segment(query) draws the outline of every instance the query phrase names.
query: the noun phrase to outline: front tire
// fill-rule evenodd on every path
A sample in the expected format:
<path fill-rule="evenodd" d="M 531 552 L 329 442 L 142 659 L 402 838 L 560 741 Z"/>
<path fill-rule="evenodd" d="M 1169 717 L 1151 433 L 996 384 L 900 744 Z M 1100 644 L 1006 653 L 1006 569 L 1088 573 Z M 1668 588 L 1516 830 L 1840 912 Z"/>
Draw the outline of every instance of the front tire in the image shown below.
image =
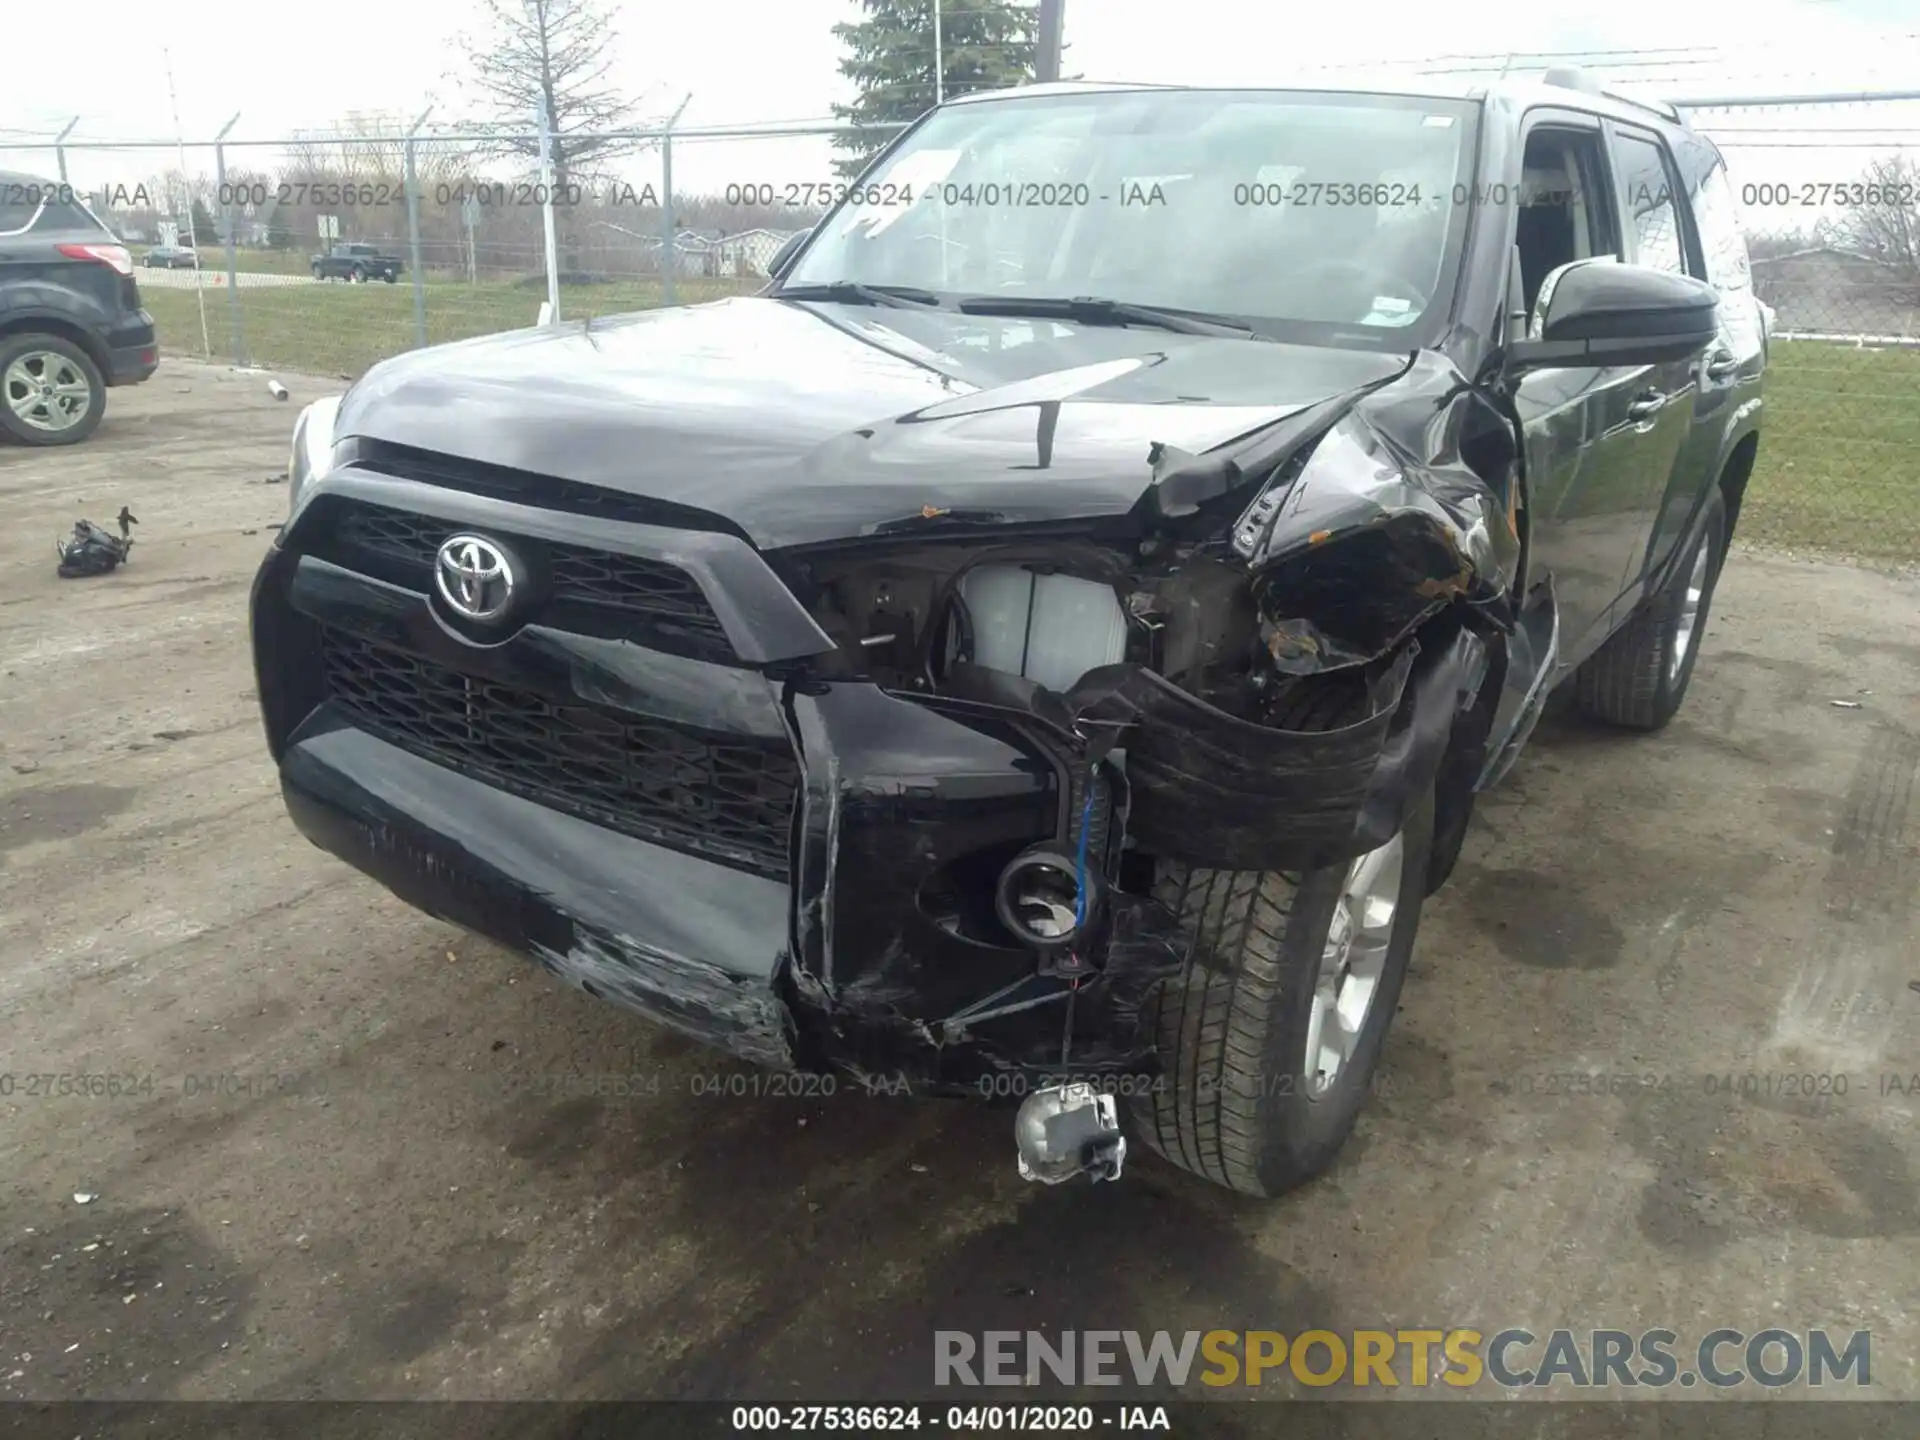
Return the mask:
<path fill-rule="evenodd" d="M 1651 733 L 1665 726 L 1680 708 L 1689 685 L 1729 538 L 1725 502 L 1716 486 L 1697 536 L 1661 590 L 1646 599 L 1628 620 L 1575 672 L 1575 701 L 1585 714 L 1604 723 Z"/>
<path fill-rule="evenodd" d="M 1380 849 L 1353 861 L 1298 875 L 1222 871 L 1163 864 L 1155 894 L 1179 916 L 1189 942 L 1185 965 L 1156 992 L 1150 1008 L 1163 1068 L 1155 1088 L 1131 1102 L 1135 1133 L 1152 1149 L 1181 1168 L 1244 1194 L 1274 1197 L 1322 1173 L 1340 1152 L 1364 1103 L 1405 976 L 1426 891 L 1435 816 L 1431 789 L 1413 805 L 1401 832 Z"/>

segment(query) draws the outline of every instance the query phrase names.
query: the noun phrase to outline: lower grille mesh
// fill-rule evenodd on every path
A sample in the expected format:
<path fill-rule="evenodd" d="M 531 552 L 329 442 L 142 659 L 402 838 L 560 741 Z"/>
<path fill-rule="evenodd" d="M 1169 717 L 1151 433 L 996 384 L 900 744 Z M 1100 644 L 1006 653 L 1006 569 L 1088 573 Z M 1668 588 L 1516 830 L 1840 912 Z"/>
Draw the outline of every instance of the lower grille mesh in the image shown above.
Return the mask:
<path fill-rule="evenodd" d="M 711 736 L 585 702 L 554 702 L 532 692 L 455 672 L 435 663 L 328 628 L 320 635 L 324 671 L 329 698 L 365 728 L 399 746 L 506 790 L 656 843 L 784 880 L 788 872 L 789 825 L 800 779 L 793 753 L 779 743 Z"/>

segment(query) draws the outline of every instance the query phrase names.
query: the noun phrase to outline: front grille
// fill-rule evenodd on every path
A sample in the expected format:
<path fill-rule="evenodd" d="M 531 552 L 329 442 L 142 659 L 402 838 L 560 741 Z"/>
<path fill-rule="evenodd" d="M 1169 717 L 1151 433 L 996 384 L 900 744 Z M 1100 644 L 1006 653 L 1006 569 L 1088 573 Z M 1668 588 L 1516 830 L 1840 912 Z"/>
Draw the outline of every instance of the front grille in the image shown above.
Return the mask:
<path fill-rule="evenodd" d="M 713 736 L 585 702 L 554 702 L 532 692 L 467 675 L 327 627 L 320 634 L 328 697 L 367 730 L 399 746 L 505 790 L 647 840 L 777 878 L 787 876 L 790 820 L 799 785 L 798 765 L 791 751 L 777 742 Z"/>
<path fill-rule="evenodd" d="M 628 615 L 682 638 L 704 657 L 731 658 L 733 653 L 720 622 L 693 577 L 672 565 L 619 553 L 501 535 L 524 548 L 539 548 L 548 561 L 554 603 L 589 606 L 603 614 Z M 334 530 L 335 544 L 347 552 L 383 558 L 403 568 L 407 584 L 424 591 L 429 586 L 437 549 L 457 529 L 444 521 L 377 506 L 360 504 L 347 511 Z"/>

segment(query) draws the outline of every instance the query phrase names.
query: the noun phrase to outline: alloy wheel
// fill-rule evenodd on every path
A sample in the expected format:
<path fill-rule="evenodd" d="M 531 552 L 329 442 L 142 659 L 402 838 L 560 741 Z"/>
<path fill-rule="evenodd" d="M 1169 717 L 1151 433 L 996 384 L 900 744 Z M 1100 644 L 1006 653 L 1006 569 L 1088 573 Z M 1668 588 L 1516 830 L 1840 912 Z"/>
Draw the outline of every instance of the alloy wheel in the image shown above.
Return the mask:
<path fill-rule="evenodd" d="M 85 420 L 92 403 L 92 387 L 80 366 L 68 356 L 50 350 L 31 350 L 16 356 L 0 379 L 0 392 L 12 414 L 29 427 L 50 434 L 64 433 Z"/>
<path fill-rule="evenodd" d="M 1702 536 L 1691 566 L 1679 607 L 1668 665 L 1668 682 L 1678 678 L 1695 643 L 1698 621 L 1708 575 L 1712 548 L 1708 537 Z"/>
<path fill-rule="evenodd" d="M 1302 1067 L 1310 1096 L 1327 1093 L 1354 1054 L 1380 988 L 1399 901 L 1405 852 L 1401 835 L 1352 862 L 1340 889 L 1317 973 Z"/>

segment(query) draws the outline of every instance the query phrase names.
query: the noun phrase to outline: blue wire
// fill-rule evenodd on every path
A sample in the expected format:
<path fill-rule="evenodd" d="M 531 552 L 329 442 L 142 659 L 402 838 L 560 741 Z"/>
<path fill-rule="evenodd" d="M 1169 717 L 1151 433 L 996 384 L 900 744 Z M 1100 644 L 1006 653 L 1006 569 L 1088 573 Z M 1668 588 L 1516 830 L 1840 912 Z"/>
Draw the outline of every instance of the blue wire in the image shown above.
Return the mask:
<path fill-rule="evenodd" d="M 1087 876 L 1087 864 L 1090 824 L 1095 798 L 1094 777 L 1089 775 L 1087 796 L 1083 809 L 1077 852 L 1076 891 L 1076 928 L 1084 924 L 1086 916 Z"/>

